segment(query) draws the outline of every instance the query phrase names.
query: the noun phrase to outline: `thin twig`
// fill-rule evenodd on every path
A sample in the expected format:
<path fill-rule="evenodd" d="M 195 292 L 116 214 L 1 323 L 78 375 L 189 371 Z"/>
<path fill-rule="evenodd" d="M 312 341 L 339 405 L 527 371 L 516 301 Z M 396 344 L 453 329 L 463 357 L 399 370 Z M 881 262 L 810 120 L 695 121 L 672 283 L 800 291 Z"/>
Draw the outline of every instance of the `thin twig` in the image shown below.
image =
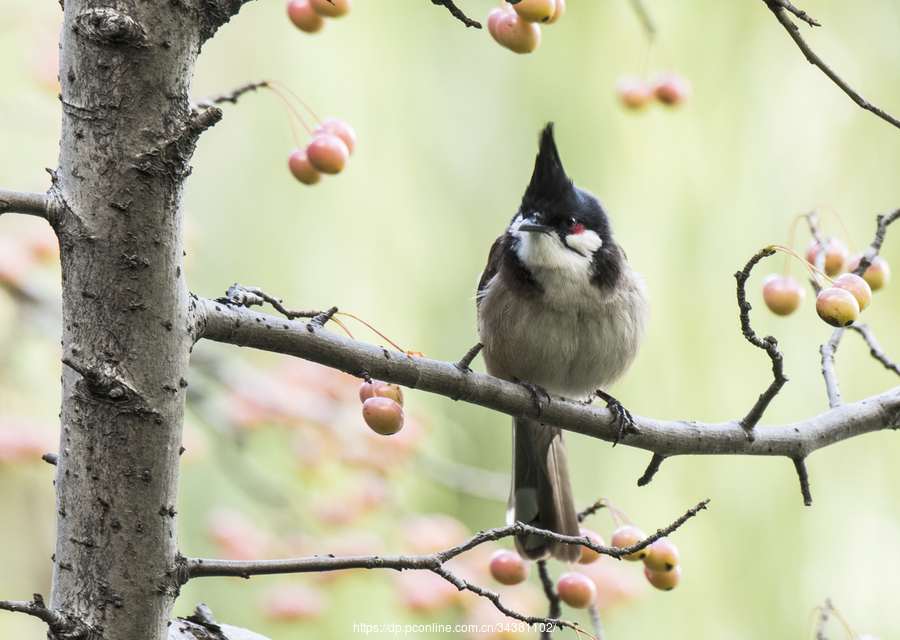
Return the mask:
<path fill-rule="evenodd" d="M 820 348 L 821 360 L 821 368 L 824 379 L 830 407 L 834 408 L 842 405 L 842 400 L 836 377 L 835 370 L 834 355 L 844 332 L 844 328 L 836 328 L 832 334 L 831 339 L 826 343 L 822 344 Z"/>
<path fill-rule="evenodd" d="M 833 610 L 833 604 L 830 598 L 826 598 L 826 600 L 820 611 L 819 621 L 816 632 L 816 636 L 817 640 L 828 640 L 828 637 L 826 633 L 826 627 Z"/>
<path fill-rule="evenodd" d="M 801 457 L 798 457 L 793 459 L 794 466 L 797 473 L 801 488 L 801 491 L 805 506 L 812 506 L 812 498 L 811 494 L 808 474 L 805 463 L 805 458 Z"/>
<path fill-rule="evenodd" d="M 817 67 L 840 88 L 860 107 L 871 112 L 880 118 L 896 127 L 900 128 L 900 120 L 894 116 L 866 100 L 861 94 L 854 89 L 825 63 L 810 47 L 800 34 L 799 28 L 785 12 L 785 0 L 763 0 L 789 34 L 809 62 Z"/>
<path fill-rule="evenodd" d="M 630 0 L 631 7 L 641 23 L 642 26 L 650 41 L 654 39 L 657 33 L 655 25 L 651 19 L 649 13 L 644 5 L 642 0 Z"/>
<path fill-rule="evenodd" d="M 750 324 L 749 313 L 752 306 L 746 301 L 745 284 L 753 267 L 763 258 L 777 253 L 774 249 L 763 249 L 753 256 L 742 271 L 735 273 L 737 284 L 737 296 L 740 313 L 741 330 L 744 336 L 751 344 L 766 351 L 772 362 L 773 381 L 764 393 L 760 395 L 757 401 L 746 416 L 739 423 L 751 440 L 754 438 L 753 429 L 762 417 L 771 400 L 776 396 L 788 379 L 783 372 L 783 354 L 777 350 L 777 340 L 772 336 L 767 336 L 762 339 L 758 338 Z"/>
<path fill-rule="evenodd" d="M 604 635 L 600 610 L 592 603 L 587 609 L 591 619 L 595 632 L 595 636 L 596 640 L 604 640 Z"/>
<path fill-rule="evenodd" d="M 238 98 L 248 92 L 269 86 L 269 81 L 265 80 L 261 80 L 248 83 L 239 87 L 228 93 L 211 96 L 192 103 L 190 105 L 192 111 L 196 111 L 208 109 L 218 104 L 221 104 L 226 102 L 236 104 Z"/>
<path fill-rule="evenodd" d="M 562 612 L 561 607 L 561 599 L 556 591 L 554 581 L 549 571 L 546 560 L 539 560 L 537 563 L 540 580 L 546 597 L 549 603 L 548 619 L 556 619 L 560 618 Z M 544 627 L 541 631 L 540 636 L 542 640 L 549 640 L 552 632 L 552 627 Z"/>
<path fill-rule="evenodd" d="M 433 5 L 443 6 L 447 8 L 453 16 L 463 23 L 467 27 L 473 27 L 479 29 L 483 26 L 478 22 L 467 17 L 455 4 L 452 0 L 432 0 Z"/>
<path fill-rule="evenodd" d="M 860 276 L 863 275 L 879 252 L 885 238 L 888 226 L 900 217 L 900 207 L 890 213 L 882 215 L 878 215 L 876 221 L 876 233 L 872 243 L 867 248 L 860 260 L 859 264 L 853 273 Z"/>
<path fill-rule="evenodd" d="M 860 325 L 854 324 L 848 328 L 856 331 L 864 338 L 870 349 L 871 356 L 883 364 L 885 368 L 899 375 L 900 375 L 900 365 L 894 361 L 885 353 L 876 340 L 873 331 L 865 324 Z"/>
<path fill-rule="evenodd" d="M 583 522 L 587 517 L 595 513 L 601 509 L 609 506 L 605 498 L 601 498 L 594 503 L 578 513 L 577 517 L 579 522 Z"/>
<path fill-rule="evenodd" d="M 649 464 L 644 473 L 637 481 L 637 486 L 645 486 L 650 483 L 655 475 L 658 471 L 662 463 L 666 457 L 658 453 L 654 453 Z"/>
<path fill-rule="evenodd" d="M 793 14 L 799 19 L 807 23 L 811 26 L 821 26 L 821 23 L 814 19 L 805 12 L 792 5 L 788 0 L 773 0 L 783 8 Z"/>

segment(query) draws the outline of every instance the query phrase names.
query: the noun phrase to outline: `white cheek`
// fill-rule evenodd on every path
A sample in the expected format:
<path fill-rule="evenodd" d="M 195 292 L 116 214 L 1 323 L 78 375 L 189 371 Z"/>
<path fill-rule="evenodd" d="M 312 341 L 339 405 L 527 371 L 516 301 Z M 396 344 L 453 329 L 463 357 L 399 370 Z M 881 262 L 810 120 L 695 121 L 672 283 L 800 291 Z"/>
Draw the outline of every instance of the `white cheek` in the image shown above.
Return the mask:
<path fill-rule="evenodd" d="M 548 272 L 568 272 L 577 273 L 586 272 L 590 264 L 590 254 L 583 256 L 565 246 L 556 234 L 524 232 L 518 234 L 519 240 L 517 252 L 522 261 L 540 281 L 544 280 Z"/>
<path fill-rule="evenodd" d="M 593 231 L 586 229 L 583 233 L 574 235 L 568 235 L 566 241 L 571 248 L 585 256 L 589 256 L 602 246 L 603 242 L 599 235 Z"/>

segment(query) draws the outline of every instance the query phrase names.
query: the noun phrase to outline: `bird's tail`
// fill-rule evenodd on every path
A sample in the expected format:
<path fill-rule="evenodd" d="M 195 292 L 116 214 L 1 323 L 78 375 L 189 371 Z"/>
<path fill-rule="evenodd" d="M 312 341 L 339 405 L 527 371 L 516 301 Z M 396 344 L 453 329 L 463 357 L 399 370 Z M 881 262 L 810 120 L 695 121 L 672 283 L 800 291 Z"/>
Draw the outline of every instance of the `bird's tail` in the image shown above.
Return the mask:
<path fill-rule="evenodd" d="M 565 443 L 560 429 L 529 420 L 514 419 L 513 434 L 513 458 L 512 485 L 507 516 L 508 521 L 516 521 L 564 535 L 579 536 L 579 526 L 570 483 Z M 542 559 L 550 555 L 563 562 L 575 562 L 580 558 L 582 547 L 551 541 L 536 535 L 520 535 L 515 538 L 516 549 L 522 557 L 533 560 Z"/>

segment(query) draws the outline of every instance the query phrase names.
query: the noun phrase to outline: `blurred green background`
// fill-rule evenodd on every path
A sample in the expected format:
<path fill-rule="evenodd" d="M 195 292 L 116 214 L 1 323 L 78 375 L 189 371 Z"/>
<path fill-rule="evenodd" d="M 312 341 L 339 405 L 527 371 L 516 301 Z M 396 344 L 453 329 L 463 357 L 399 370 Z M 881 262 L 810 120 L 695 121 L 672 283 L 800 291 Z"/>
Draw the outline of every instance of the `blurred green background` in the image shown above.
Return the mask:
<path fill-rule="evenodd" d="M 533 55 L 516 56 L 425 0 L 358 0 L 351 14 L 310 37 L 292 27 L 279 0 L 251 2 L 203 48 L 193 85 L 195 100 L 262 78 L 279 79 L 299 93 L 322 116 L 342 117 L 356 129 L 360 143 L 345 172 L 310 188 L 296 183 L 285 164 L 294 140 L 283 108 L 271 92 L 247 93 L 199 142 L 186 192 L 188 285 L 195 294 L 215 298 L 234 282 L 261 286 L 297 309 L 338 306 L 367 320 L 401 346 L 440 360 L 457 360 L 476 340 L 473 293 L 491 243 L 514 214 L 532 169 L 538 130 L 552 119 L 565 168 L 577 184 L 601 196 L 632 264 L 647 277 L 653 312 L 648 338 L 632 371 L 613 392 L 633 413 L 658 418 L 718 422 L 743 416 L 771 379 L 769 359 L 741 337 L 732 276 L 762 245 L 787 242 L 792 217 L 823 203 L 839 211 L 857 247 L 870 243 L 877 215 L 900 207 L 900 131 L 862 110 L 805 59 L 762 2 L 647 1 L 660 33 L 660 64 L 681 71 L 693 82 L 694 98 L 677 110 L 654 105 L 640 113 L 626 112 L 614 98 L 615 77 L 635 70 L 644 43 L 640 25 L 626 0 L 571 1 L 564 19 L 543 31 L 543 42 Z M 720 457 L 671 459 L 648 488 L 635 487 L 650 454 L 568 435 L 575 494 L 585 505 L 604 494 L 647 531 L 667 524 L 705 497 L 711 507 L 673 536 L 681 551 L 684 579 L 678 590 L 662 594 L 642 585 L 637 595 L 604 614 L 606 638 L 805 638 L 812 609 L 830 596 L 858 632 L 900 638 L 895 602 L 900 594 L 900 512 L 896 435 L 879 432 L 814 453 L 808 462 L 815 505 L 804 507 L 790 461 Z M 426 471 L 447 460 L 507 475 L 509 462 L 509 418 L 441 398 L 409 391 L 406 405 L 428 428 L 417 455 L 387 477 L 392 509 L 358 525 L 385 534 L 391 552 L 410 552 L 390 527 L 404 513 L 448 513 L 474 531 L 503 524 L 504 500 L 477 498 L 436 481 Z M 57 157 L 59 120 L 55 64 L 60 16 L 58 4 L 0 0 L 0 186 L 44 192 Z M 285 463 L 286 431 L 270 428 L 235 439 L 192 413 L 188 418 L 207 441 L 208 453 L 183 467 L 179 524 L 182 553 L 209 557 L 217 552 L 207 533 L 207 512 L 223 506 L 239 510 L 264 528 L 297 517 L 262 499 L 236 468 L 290 495 L 291 508 L 305 508 L 326 483 L 340 483 L 341 466 L 326 480 Z M 396 597 L 387 575 L 366 573 L 324 584 L 329 598 L 325 614 L 302 623 L 271 622 L 258 608 L 259 593 L 283 579 L 205 580 L 187 584 L 175 609 L 180 616 L 206 601 L 220 620 L 278 637 L 349 637 L 353 624 L 458 622 L 462 605 L 435 613 L 413 613 Z M 824 26 L 801 29 L 815 50 L 867 98 L 895 114 L 900 113 L 900 6 L 893 0 L 859 3 L 822 0 L 801 5 Z M 42 463 L 0 463 L 0 598 L 22 600 L 49 590 L 53 541 L 52 468 Z M 54 325 L 18 312 L 10 295 L 0 294 L 0 409 L 53 426 L 59 411 L 59 348 Z M 762 277 L 784 267 L 778 256 L 757 268 L 749 284 L 755 331 L 778 336 L 790 379 L 762 422 L 794 422 L 828 410 L 817 348 L 832 332 L 814 316 L 811 301 L 791 318 L 766 313 L 759 295 Z M 898 379 L 872 360 L 857 334 L 847 334 L 836 356 L 843 399 L 857 401 L 898 385 Z M 864 315 L 886 352 L 900 359 L 900 282 L 892 283 Z M 207 358 L 247 358 L 260 371 L 284 364 L 278 358 L 203 344 L 196 353 Z M 21 615 L 0 614 L 2 636 L 43 638 L 44 627 Z M 3 216 L 0 236 L 23 237 L 44 223 Z M 900 270 L 900 229 L 891 229 L 881 255 Z M 461 9 L 484 21 L 491 0 L 461 0 Z M 43 290 L 55 296 L 53 266 L 36 275 Z M 603 512 L 589 523 L 607 537 L 613 527 Z M 842 235 L 831 214 L 820 211 L 826 234 Z M 328 551 L 328 528 L 317 530 L 320 553 Z M 803 249 L 809 234 L 801 228 L 794 246 Z M 588 623 L 585 613 L 566 610 L 563 615 Z M 359 330 L 357 338 L 382 343 L 376 335 Z"/>

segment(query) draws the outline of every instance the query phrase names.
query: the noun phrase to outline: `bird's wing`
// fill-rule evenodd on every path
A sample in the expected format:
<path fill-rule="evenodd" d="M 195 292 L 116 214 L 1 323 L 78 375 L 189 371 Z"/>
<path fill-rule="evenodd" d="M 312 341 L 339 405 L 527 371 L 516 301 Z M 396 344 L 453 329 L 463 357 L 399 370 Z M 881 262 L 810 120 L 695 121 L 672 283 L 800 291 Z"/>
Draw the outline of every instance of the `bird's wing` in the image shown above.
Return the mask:
<path fill-rule="evenodd" d="M 476 298 L 476 304 L 480 306 L 480 299 L 487 285 L 496 274 L 500 268 L 501 256 L 502 254 L 501 249 L 503 238 L 503 234 L 494 241 L 489 252 L 487 264 L 479 279 L 478 288 Z"/>

